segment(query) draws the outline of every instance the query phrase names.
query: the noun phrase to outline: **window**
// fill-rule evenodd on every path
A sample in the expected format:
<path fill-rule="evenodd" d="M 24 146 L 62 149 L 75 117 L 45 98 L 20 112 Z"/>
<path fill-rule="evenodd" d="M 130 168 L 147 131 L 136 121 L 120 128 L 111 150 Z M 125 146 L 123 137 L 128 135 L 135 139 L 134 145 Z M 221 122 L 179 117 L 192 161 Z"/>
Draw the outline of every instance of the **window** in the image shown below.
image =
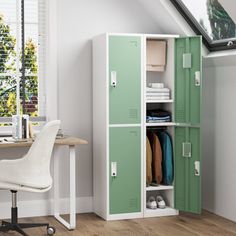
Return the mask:
<path fill-rule="evenodd" d="M 235 23 L 220 3 L 219 0 L 200 0 L 196 1 L 190 0 L 171 0 L 171 1 L 194 30 L 196 34 L 202 35 L 204 43 L 210 51 L 214 51 L 230 49 L 236 49 L 236 25 Z"/>
<path fill-rule="evenodd" d="M 15 114 L 18 110 L 21 113 L 29 114 L 32 120 L 44 120 L 45 114 L 45 65 L 45 19 L 45 0 L 0 0 L 0 123 L 7 123 L 11 121 L 11 116 Z M 17 83 L 19 86 L 19 94 L 17 91 Z M 22 42 L 24 42 L 24 47 L 23 49 Z M 24 26 L 23 24 L 22 17 L 24 20 Z M 25 15 L 21 15 L 23 11 Z"/>

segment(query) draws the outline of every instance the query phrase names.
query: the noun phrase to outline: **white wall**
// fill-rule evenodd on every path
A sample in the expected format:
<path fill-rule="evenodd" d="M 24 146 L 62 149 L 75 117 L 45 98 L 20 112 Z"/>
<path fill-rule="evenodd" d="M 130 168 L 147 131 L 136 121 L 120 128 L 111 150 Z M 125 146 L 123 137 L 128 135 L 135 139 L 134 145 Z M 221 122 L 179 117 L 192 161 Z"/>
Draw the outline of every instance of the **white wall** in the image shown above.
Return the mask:
<path fill-rule="evenodd" d="M 204 79 L 205 79 L 204 86 L 204 129 L 203 178 L 203 207 L 208 210 L 222 216 L 230 219 L 236 221 L 236 173 L 235 169 L 236 163 L 236 140 L 235 136 L 236 132 L 236 127 L 234 123 L 236 120 L 236 108 L 235 110 L 236 94 L 235 90 L 236 86 L 236 81 L 235 77 L 236 73 L 236 66 L 219 66 L 215 67 L 205 68 Z"/>
<path fill-rule="evenodd" d="M 97 35 L 106 32 L 142 32 L 157 33 L 158 29 L 146 13 L 145 14 L 139 4 L 134 0 L 101 0 L 97 1 L 93 0 L 61 0 L 59 3 L 59 19 L 58 23 L 59 27 L 59 62 L 58 66 L 59 82 L 59 117 L 62 121 L 63 127 L 66 133 L 86 138 L 89 142 L 89 146 L 81 147 L 78 151 L 78 156 L 77 169 L 78 173 L 77 184 L 79 196 L 92 196 L 92 103 L 92 38 Z M 66 162 L 62 167 L 67 166 Z M 63 177 L 63 182 L 67 178 Z"/>
<path fill-rule="evenodd" d="M 88 140 L 89 144 L 81 147 L 77 149 L 77 197 L 83 198 L 92 197 L 92 105 L 92 38 L 97 35 L 102 33 L 109 32 L 158 33 L 159 29 L 148 15 L 142 8 L 136 0 L 85 0 L 60 0 L 58 3 L 58 76 L 59 86 L 58 90 L 59 102 L 58 106 L 59 114 L 59 118 L 62 122 L 62 127 L 66 134 L 82 137 Z M 61 180 L 61 197 L 65 198 L 68 197 L 69 186 L 68 171 L 69 166 L 68 163 L 66 148 L 61 148 L 61 159 L 60 168 L 62 175 Z M 23 201 L 34 200 L 45 200 L 51 198 L 51 193 L 47 193 L 41 195 L 25 193 L 19 193 L 19 199 Z M 15 156 L 20 156 L 27 151 L 23 148 L 20 152 L 16 150 L 0 152 L 0 157 Z M 1 191 L 0 198 L 0 208 L 2 202 L 8 202 L 11 194 Z M 23 213 L 24 209 L 20 209 L 20 215 L 30 215 L 30 211 L 34 216 L 34 210 L 33 206 L 28 206 L 29 213 Z M 38 210 L 35 214 L 40 214 L 43 212 Z M 47 200 L 44 205 L 48 204 Z"/>

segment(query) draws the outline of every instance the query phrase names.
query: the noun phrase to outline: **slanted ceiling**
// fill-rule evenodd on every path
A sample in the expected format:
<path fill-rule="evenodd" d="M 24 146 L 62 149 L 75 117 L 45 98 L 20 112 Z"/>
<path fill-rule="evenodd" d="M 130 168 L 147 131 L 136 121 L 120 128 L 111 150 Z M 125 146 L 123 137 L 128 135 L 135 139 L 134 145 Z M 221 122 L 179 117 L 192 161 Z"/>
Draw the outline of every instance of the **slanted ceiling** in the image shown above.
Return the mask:
<path fill-rule="evenodd" d="M 170 33 L 184 35 L 194 34 L 191 28 L 178 12 L 169 0 L 139 0 L 137 1 L 141 4 L 143 8 L 149 15 L 154 21 L 162 31 L 162 33 Z M 236 14 L 235 1 L 229 0 L 219 0 L 219 1 L 226 10 L 233 20 L 236 22 Z"/>
<path fill-rule="evenodd" d="M 176 34 L 184 36 L 187 35 L 187 36 L 196 35 L 188 24 L 172 4 L 169 0 L 138 0 L 139 4 L 141 4 L 143 9 L 152 19 L 157 26 L 160 31 L 156 33 Z M 236 65 L 236 50 L 224 51 L 209 53 L 207 49 L 203 46 L 203 51 L 204 59 L 203 64 L 205 67 L 212 66 L 219 66 Z M 234 1 L 230 0 L 220 0 L 221 4 L 225 7 L 226 10 L 230 9 L 230 13 L 231 17 L 235 16 L 236 12 L 236 7 L 232 6 Z"/>
<path fill-rule="evenodd" d="M 194 34 L 192 30 L 186 22 L 181 16 L 169 0 L 139 0 L 137 1 L 141 4 L 143 8 L 149 15 L 158 26 L 161 30 L 161 33 L 165 33 L 170 34 L 168 33 L 183 35 L 192 35 Z"/>

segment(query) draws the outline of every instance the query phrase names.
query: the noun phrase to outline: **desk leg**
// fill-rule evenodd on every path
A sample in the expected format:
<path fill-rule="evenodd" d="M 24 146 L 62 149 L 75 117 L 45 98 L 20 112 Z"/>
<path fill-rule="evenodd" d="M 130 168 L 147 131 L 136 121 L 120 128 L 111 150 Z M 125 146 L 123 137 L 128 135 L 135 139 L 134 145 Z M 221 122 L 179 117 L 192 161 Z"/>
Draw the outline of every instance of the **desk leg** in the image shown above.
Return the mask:
<path fill-rule="evenodd" d="M 70 158 L 70 219 L 71 227 L 75 229 L 76 225 L 76 167 L 75 150 L 75 146 L 69 146 Z"/>
<path fill-rule="evenodd" d="M 60 202 L 59 193 L 59 160 L 58 156 L 54 158 L 54 217 L 67 228 L 70 230 L 72 230 L 76 228 L 76 175 L 75 150 L 75 146 L 69 146 L 69 150 L 70 170 L 70 223 L 69 223 L 60 216 L 59 209 L 59 200 Z"/>
<path fill-rule="evenodd" d="M 53 179 L 54 189 L 54 217 L 59 216 L 59 203 L 60 199 L 59 190 L 59 181 L 60 183 L 59 176 L 59 148 L 57 147 L 56 146 L 53 153 L 54 165 L 54 175 Z"/>

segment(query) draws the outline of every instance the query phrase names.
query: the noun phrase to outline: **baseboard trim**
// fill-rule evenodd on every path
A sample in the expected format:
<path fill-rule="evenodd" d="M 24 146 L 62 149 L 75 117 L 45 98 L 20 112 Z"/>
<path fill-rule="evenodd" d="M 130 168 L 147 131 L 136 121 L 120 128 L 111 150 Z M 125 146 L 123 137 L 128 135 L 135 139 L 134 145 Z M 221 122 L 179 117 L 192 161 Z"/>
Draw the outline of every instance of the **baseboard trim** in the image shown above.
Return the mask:
<path fill-rule="evenodd" d="M 49 200 L 45 200 L 23 201 L 19 201 L 18 204 L 19 217 L 35 217 L 42 216 L 53 215 L 53 201 L 54 200 L 50 199 Z M 80 197 L 76 199 L 77 206 L 76 209 L 77 214 L 78 213 L 88 213 L 93 212 L 93 197 Z M 0 219 L 6 219 L 10 218 L 11 207 L 11 203 L 9 202 L 5 202 L 7 203 L 0 203 Z M 60 213 L 63 214 L 68 214 L 69 212 L 69 198 L 65 198 L 67 199 L 61 199 L 60 202 Z"/>

